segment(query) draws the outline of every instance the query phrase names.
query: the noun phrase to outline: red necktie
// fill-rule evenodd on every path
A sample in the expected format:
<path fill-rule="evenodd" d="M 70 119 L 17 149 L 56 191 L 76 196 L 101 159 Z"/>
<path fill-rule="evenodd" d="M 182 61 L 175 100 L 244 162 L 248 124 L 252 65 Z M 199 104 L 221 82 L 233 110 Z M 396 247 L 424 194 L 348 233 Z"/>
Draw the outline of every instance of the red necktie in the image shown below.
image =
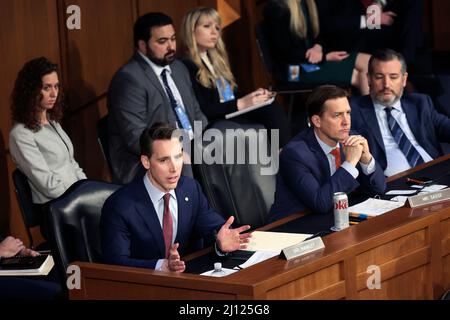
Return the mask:
<path fill-rule="evenodd" d="M 329 152 L 333 155 L 335 160 L 335 166 L 337 171 L 340 166 L 341 166 L 341 161 L 340 148 L 335 148 Z"/>
<path fill-rule="evenodd" d="M 172 215 L 169 208 L 170 194 L 168 193 L 164 195 L 164 204 L 163 225 L 163 232 L 166 251 L 165 252 L 165 258 L 168 258 L 169 254 L 169 250 L 172 243 L 173 231 L 173 222 Z"/>

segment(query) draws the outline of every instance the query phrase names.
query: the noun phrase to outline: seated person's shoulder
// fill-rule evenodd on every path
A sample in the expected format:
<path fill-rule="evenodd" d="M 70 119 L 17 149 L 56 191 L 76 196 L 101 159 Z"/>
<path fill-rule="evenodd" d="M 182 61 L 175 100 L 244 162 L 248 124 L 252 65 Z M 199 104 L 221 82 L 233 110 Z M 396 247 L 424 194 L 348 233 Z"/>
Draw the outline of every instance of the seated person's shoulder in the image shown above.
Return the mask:
<path fill-rule="evenodd" d="M 302 132 L 297 135 L 285 146 L 284 147 L 280 154 L 280 159 L 285 159 L 294 157 L 296 158 L 303 159 L 305 155 L 309 154 L 309 148 L 305 140 L 305 132 Z"/>
<path fill-rule="evenodd" d="M 182 57 L 180 60 L 188 70 L 188 71 L 192 73 L 193 72 L 197 72 L 198 70 L 198 68 L 196 64 L 191 59 L 186 57 Z"/>
<path fill-rule="evenodd" d="M 34 133 L 33 131 L 25 127 L 25 125 L 21 123 L 17 123 L 11 128 L 9 137 L 10 141 L 15 141 L 22 140 L 33 139 Z"/>

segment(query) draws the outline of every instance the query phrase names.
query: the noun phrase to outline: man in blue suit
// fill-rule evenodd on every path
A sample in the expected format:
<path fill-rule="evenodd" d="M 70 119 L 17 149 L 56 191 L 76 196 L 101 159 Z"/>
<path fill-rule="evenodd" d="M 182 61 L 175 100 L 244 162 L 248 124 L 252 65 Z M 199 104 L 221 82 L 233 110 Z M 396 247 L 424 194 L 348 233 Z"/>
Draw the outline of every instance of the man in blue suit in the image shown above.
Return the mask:
<path fill-rule="evenodd" d="M 270 220 L 276 220 L 293 213 L 308 209 L 318 213 L 330 213 L 333 208 L 333 194 L 337 192 L 349 193 L 360 186 L 370 195 L 384 193 L 386 184 L 382 170 L 371 155 L 366 139 L 358 135 L 350 135 L 351 111 L 346 91 L 335 86 L 325 85 L 317 88 L 310 96 L 307 101 L 308 117 L 313 127 L 300 133 L 284 147 L 280 155 L 280 169 L 277 175 L 277 183 L 274 203 L 270 212 Z"/>
<path fill-rule="evenodd" d="M 189 249 L 189 241 L 193 238 L 201 238 L 216 234 L 216 251 L 221 254 L 244 248 L 251 234 L 240 234 L 249 229 L 248 225 L 233 229 L 229 228 L 235 219 L 231 216 L 226 222 L 215 210 L 210 207 L 198 183 L 192 179 L 180 175 L 183 162 L 183 150 L 177 130 L 173 126 L 156 123 L 149 129 L 145 129 L 140 138 L 141 154 L 141 163 L 147 171 L 145 175 L 120 189 L 107 199 L 102 210 L 100 225 L 103 257 L 106 263 L 148 268 L 165 271 L 183 272 L 186 266 L 180 257 Z"/>
<path fill-rule="evenodd" d="M 383 169 L 386 176 L 390 176 L 436 158 L 443 155 L 440 142 L 450 142 L 450 119 L 436 111 L 430 98 L 422 94 L 403 94 L 408 75 L 404 58 L 401 54 L 389 49 L 385 49 L 374 53 L 369 62 L 368 75 L 370 90 L 370 95 L 357 98 L 351 101 L 353 122 L 352 127 L 368 139 L 369 145 L 373 155 Z"/>

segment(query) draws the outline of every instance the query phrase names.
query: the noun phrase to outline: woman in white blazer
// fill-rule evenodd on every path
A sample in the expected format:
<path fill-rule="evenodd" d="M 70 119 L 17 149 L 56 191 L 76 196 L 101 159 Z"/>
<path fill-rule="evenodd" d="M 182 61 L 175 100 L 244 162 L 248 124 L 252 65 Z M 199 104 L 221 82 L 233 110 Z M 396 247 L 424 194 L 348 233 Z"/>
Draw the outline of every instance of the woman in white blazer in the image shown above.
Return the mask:
<path fill-rule="evenodd" d="M 9 141 L 11 155 L 18 168 L 27 176 L 32 192 L 33 202 L 39 204 L 44 203 L 61 195 L 75 182 L 87 177 L 74 158 L 74 150 L 70 139 L 59 124 L 63 115 L 62 98 L 57 66 L 44 57 L 40 57 L 27 62 L 18 74 L 11 97 L 11 106 L 13 126 L 10 132 Z"/>

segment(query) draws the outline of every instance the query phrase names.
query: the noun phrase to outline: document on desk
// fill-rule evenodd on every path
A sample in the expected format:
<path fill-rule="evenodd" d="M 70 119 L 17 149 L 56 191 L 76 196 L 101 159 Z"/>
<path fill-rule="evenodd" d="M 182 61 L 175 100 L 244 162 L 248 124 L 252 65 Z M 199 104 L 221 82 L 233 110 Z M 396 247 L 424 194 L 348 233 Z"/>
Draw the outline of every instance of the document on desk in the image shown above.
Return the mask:
<path fill-rule="evenodd" d="M 385 200 L 379 199 L 370 198 L 365 201 L 356 205 L 349 207 L 348 209 L 351 216 L 358 215 L 365 215 L 369 217 L 372 217 L 380 215 L 393 210 L 397 208 L 402 207 L 405 203 L 394 201 Z"/>
<path fill-rule="evenodd" d="M 312 234 L 288 233 L 277 232 L 261 231 L 254 231 L 247 246 L 245 250 L 250 251 L 276 251 L 280 252 L 284 248 L 297 244 L 312 236 Z"/>
<path fill-rule="evenodd" d="M 281 250 L 277 250 L 279 251 L 257 251 L 244 263 L 239 266 L 240 268 L 244 269 L 263 261 L 271 258 L 280 254 Z"/>
<path fill-rule="evenodd" d="M 391 190 L 387 192 L 386 191 L 386 195 L 409 195 L 417 193 L 417 190 Z"/>

